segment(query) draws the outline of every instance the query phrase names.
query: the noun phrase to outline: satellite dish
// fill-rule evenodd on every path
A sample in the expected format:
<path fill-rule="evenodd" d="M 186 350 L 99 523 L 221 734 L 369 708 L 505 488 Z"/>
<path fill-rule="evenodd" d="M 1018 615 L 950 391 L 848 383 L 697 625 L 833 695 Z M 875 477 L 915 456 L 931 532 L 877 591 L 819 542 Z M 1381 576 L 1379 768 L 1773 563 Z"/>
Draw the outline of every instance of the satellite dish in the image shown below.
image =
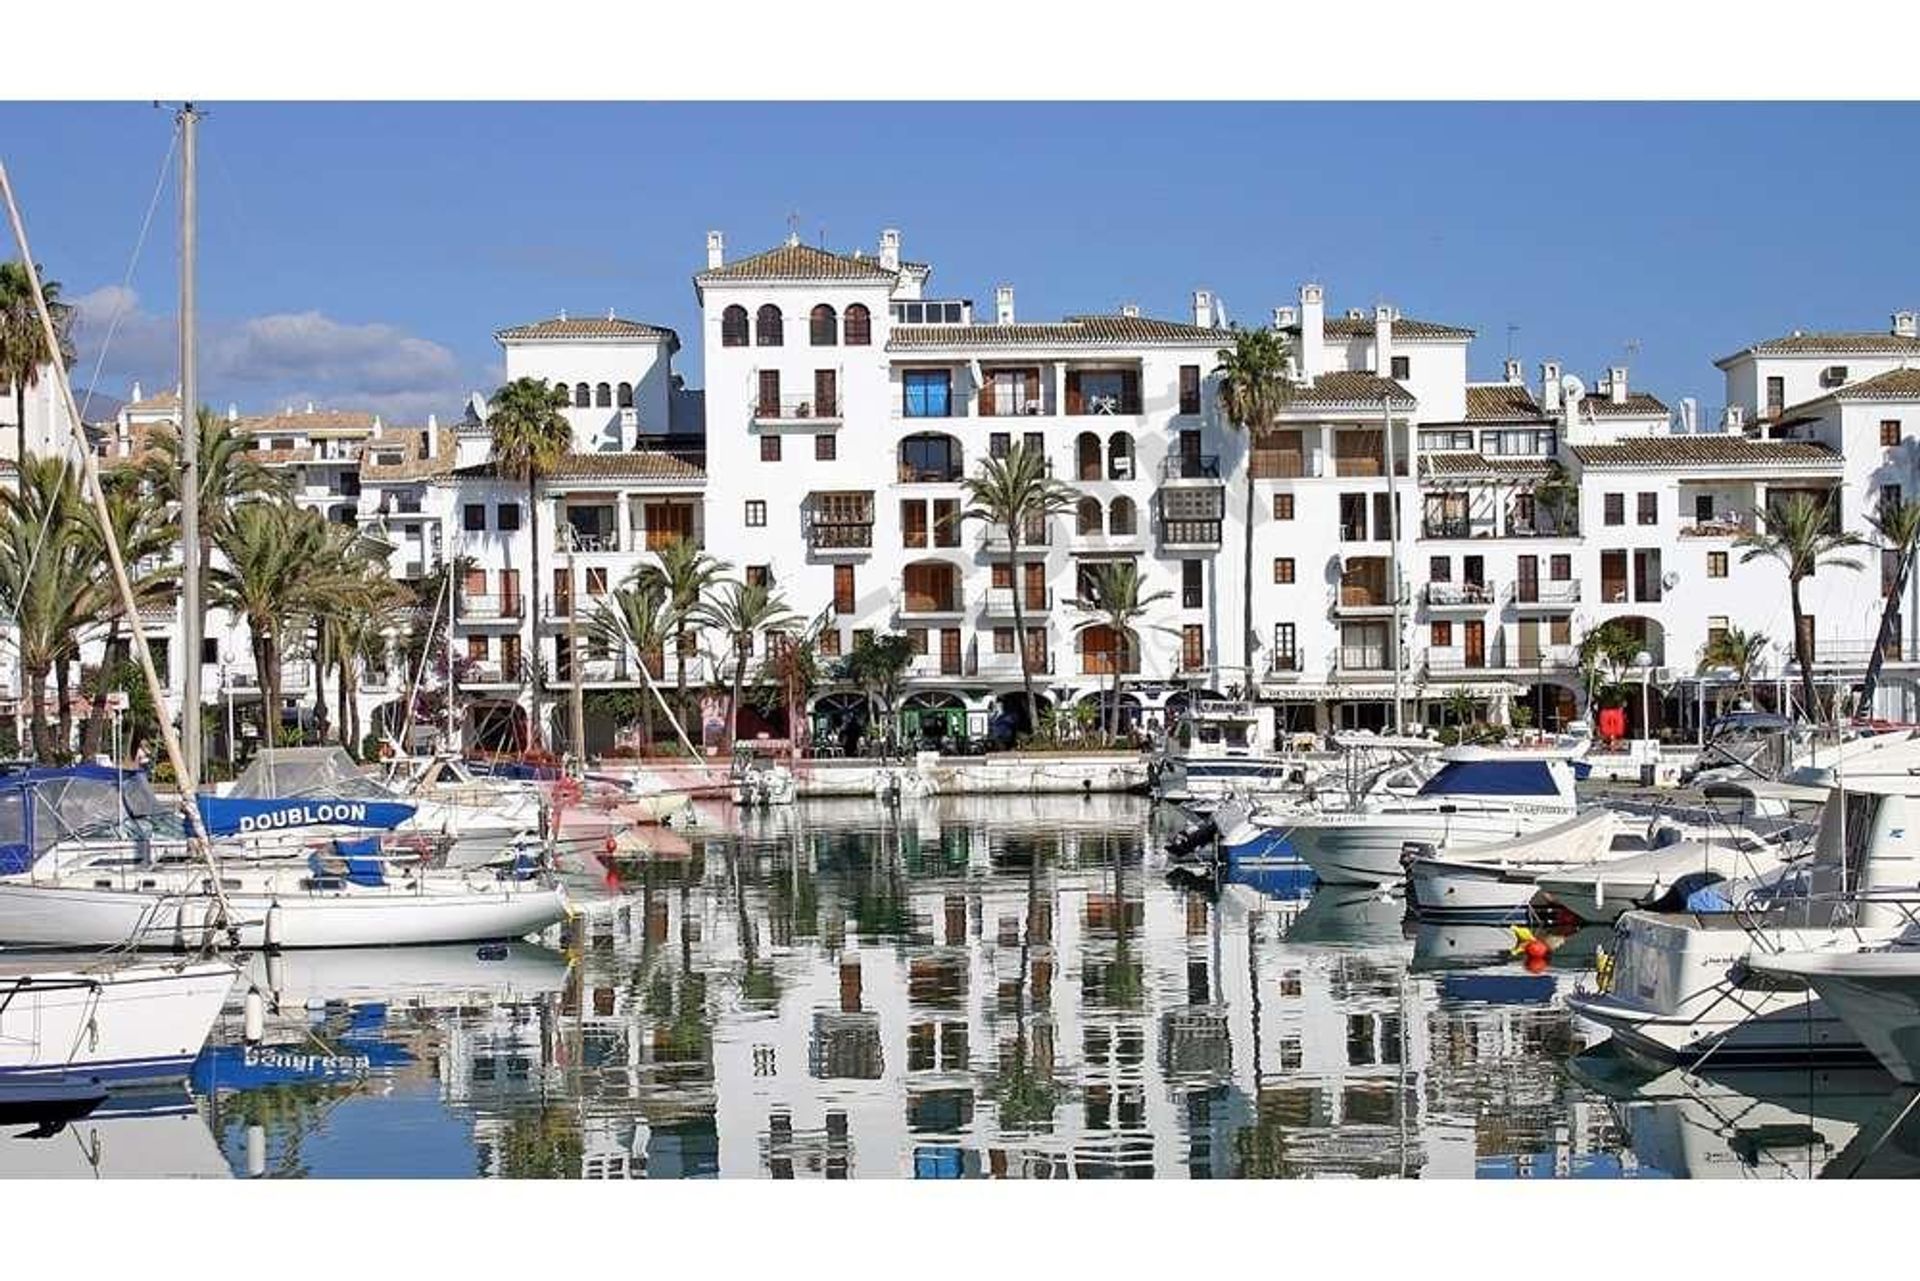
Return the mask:
<path fill-rule="evenodd" d="M 1663 589 L 1670 590 L 1676 586 L 1679 580 L 1679 577 L 1676 571 L 1668 570 L 1662 576 L 1662 580 Z"/>
<path fill-rule="evenodd" d="M 1576 405 L 1584 398 L 1586 391 L 1584 384 L 1576 375 L 1566 375 L 1561 382 L 1561 387 L 1566 403 Z"/>

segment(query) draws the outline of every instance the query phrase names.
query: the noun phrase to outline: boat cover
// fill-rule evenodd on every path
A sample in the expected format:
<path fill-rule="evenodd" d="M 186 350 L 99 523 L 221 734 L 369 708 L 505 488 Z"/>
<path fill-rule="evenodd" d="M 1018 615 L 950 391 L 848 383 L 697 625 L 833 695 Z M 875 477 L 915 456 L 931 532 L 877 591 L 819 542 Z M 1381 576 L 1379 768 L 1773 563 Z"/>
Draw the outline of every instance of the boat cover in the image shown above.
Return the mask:
<path fill-rule="evenodd" d="M 18 766 L 0 767 L 0 875 L 22 874 L 56 842 L 85 837 L 128 838 L 137 828 L 155 836 L 178 838 L 185 833 L 179 815 L 157 797 L 144 774 L 91 763 L 56 767 Z"/>
<path fill-rule="evenodd" d="M 1456 760 L 1448 762 L 1419 789 L 1422 796 L 1472 795 L 1477 796 L 1558 796 L 1559 790 L 1547 761 L 1540 759 L 1514 760 Z"/>

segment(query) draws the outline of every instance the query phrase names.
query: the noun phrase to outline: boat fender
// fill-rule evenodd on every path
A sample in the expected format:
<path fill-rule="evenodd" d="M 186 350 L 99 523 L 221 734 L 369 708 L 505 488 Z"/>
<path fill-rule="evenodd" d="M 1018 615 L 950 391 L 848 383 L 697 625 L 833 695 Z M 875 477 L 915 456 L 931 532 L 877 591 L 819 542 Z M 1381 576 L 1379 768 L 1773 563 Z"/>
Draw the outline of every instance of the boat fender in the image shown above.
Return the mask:
<path fill-rule="evenodd" d="M 245 997 L 244 1006 L 244 1041 L 250 1045 L 258 1045 L 264 1038 L 264 1001 L 258 988 L 250 987 Z"/>
<path fill-rule="evenodd" d="M 264 946 L 269 949 L 276 949 L 281 945 L 282 925 L 282 909 L 276 898 L 271 902 L 265 915 L 263 934 Z"/>

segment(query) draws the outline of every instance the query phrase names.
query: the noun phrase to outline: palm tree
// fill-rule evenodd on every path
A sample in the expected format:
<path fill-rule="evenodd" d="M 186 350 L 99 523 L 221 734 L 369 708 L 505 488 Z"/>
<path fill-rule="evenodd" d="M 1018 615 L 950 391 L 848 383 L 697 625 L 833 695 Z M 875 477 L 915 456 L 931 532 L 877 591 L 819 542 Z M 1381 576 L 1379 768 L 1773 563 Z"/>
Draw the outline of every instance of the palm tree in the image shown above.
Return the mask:
<path fill-rule="evenodd" d="M 1051 477 L 1043 449 L 1027 447 L 1024 442 L 1012 445 L 1004 458 L 984 458 L 980 474 L 962 480 L 970 504 L 961 519 L 979 519 L 1002 532 L 1006 538 L 1009 564 L 1015 579 L 1012 591 L 1016 641 L 1029 729 L 1037 720 L 1023 604 L 1024 584 L 1018 580 L 1021 537 L 1034 527 L 1074 507 L 1079 491 Z"/>
<path fill-rule="evenodd" d="M 91 587 L 99 578 L 98 563 L 91 555 L 78 483 L 62 457 L 28 456 L 22 468 L 17 488 L 0 488 L 0 609 L 12 619 L 19 662 L 29 697 L 30 730 L 34 754 L 45 763 L 64 755 L 71 743 L 62 740 L 57 749 L 46 719 L 47 680 L 57 668 L 62 694 L 67 690 L 66 662 L 77 652 L 77 637 L 90 620 L 86 614 Z M 71 715 L 63 712 L 70 733 Z"/>
<path fill-rule="evenodd" d="M 689 637 L 699 625 L 705 605 L 731 565 L 708 554 L 692 538 L 671 538 L 653 552 L 658 564 L 641 563 L 629 577 L 629 585 L 643 591 L 657 591 L 663 596 L 666 622 L 674 642 L 676 662 L 675 681 L 675 702 L 683 732 L 694 735 L 686 685 L 686 659 Z"/>
<path fill-rule="evenodd" d="M 915 657 L 913 642 L 902 633 L 881 632 L 857 635 L 852 653 L 840 663 L 840 675 L 859 689 L 867 703 L 869 734 L 877 728 L 883 729 L 885 743 L 893 744 L 895 731 L 894 710 L 905 682 L 905 676 Z M 872 710 L 876 700 L 882 709 L 884 721 L 876 721 Z"/>
<path fill-rule="evenodd" d="M 656 586 L 622 586 L 599 601 L 586 621 L 589 636 L 604 643 L 623 657 L 630 657 L 638 669 L 648 668 L 664 651 L 665 645 L 672 637 L 672 624 L 664 592 Z M 640 718 L 643 747 L 651 747 L 652 699 L 642 697 Z M 649 684 L 650 671 L 636 670 L 636 676 L 644 686 Z"/>
<path fill-rule="evenodd" d="M 1751 704 L 1753 697 L 1753 678 L 1770 642 L 1764 634 L 1731 626 L 1712 634 L 1702 656 L 1702 667 L 1725 667 L 1735 671 L 1737 678 L 1737 688 L 1743 700 Z M 1722 710 L 1716 707 L 1716 715 Z"/>
<path fill-rule="evenodd" d="M 226 563 L 213 569 L 210 579 L 211 601 L 245 620 L 262 695 L 262 743 L 272 746 L 278 734 L 281 703 L 281 657 L 284 638 L 300 636 L 302 617 L 332 606 L 350 584 L 331 557 L 332 539 L 320 514 L 283 503 L 254 501 L 241 505 L 226 519 L 218 547 Z"/>
<path fill-rule="evenodd" d="M 138 605 L 163 605 L 172 600 L 177 589 L 177 569 L 166 562 L 177 538 L 157 499 L 145 489 L 140 474 L 131 468 L 118 467 L 101 472 L 101 482 L 109 513 L 112 534 L 130 571 L 131 582 Z M 104 617 L 107 629 L 102 662 L 95 676 L 87 719 L 82 732 L 80 754 L 84 760 L 98 755 L 107 728 L 107 698 L 118 676 L 111 668 L 118 650 L 124 618 L 120 600 L 109 579 L 103 576 L 91 588 L 85 613 L 96 622 Z M 96 565 L 106 559 L 105 545 L 90 507 L 84 531 L 90 540 L 89 551 Z"/>
<path fill-rule="evenodd" d="M 1110 738 L 1117 732 L 1120 694 L 1125 655 L 1139 650 L 1139 625 L 1158 603 L 1169 598 L 1170 592 L 1163 590 L 1143 594 L 1137 568 L 1133 561 L 1102 561 L 1087 579 L 1087 595 L 1072 602 L 1074 608 L 1090 616 L 1085 626 L 1106 625 L 1115 638 L 1118 649 L 1111 664 L 1113 678 L 1105 730 Z M 1172 633 L 1174 628 L 1156 625 L 1155 630 Z"/>
<path fill-rule="evenodd" d="M 1245 663 L 1245 689 L 1249 697 L 1253 689 L 1253 656 L 1256 646 L 1253 615 L 1253 548 L 1256 514 L 1252 456 L 1257 434 L 1267 429 L 1283 404 L 1286 393 L 1286 371 L 1290 354 L 1289 339 L 1275 328 L 1246 329 L 1234 327 L 1234 347 L 1220 350 L 1215 375 L 1219 377 L 1218 405 L 1229 424 L 1246 435 L 1245 482 L 1245 517 L 1243 527 L 1243 640 Z"/>
<path fill-rule="evenodd" d="M 1871 716 L 1874 696 L 1887 649 L 1892 645 L 1898 654 L 1900 609 L 1916 548 L 1920 543 L 1920 500 L 1909 499 L 1896 504 L 1885 504 L 1869 517 L 1869 523 L 1879 536 L 1885 550 L 1895 552 L 1896 563 L 1892 582 L 1886 585 L 1880 624 L 1861 690 L 1860 707 Z"/>
<path fill-rule="evenodd" d="M 11 260 L 0 263 L 0 379 L 10 384 L 14 399 L 17 435 L 16 459 L 24 460 L 27 456 L 25 400 L 27 391 L 38 384 L 42 369 L 51 362 L 29 274 L 23 261 Z M 41 275 L 42 292 L 55 327 L 61 363 L 70 367 L 75 359 L 70 333 L 73 309 L 58 300 L 60 284 Z"/>
<path fill-rule="evenodd" d="M 1578 658 L 1589 703 L 1593 701 L 1602 679 L 1611 687 L 1618 686 L 1626 670 L 1641 649 L 1642 643 L 1620 620 L 1610 620 L 1588 630 L 1583 636 L 1578 649 Z"/>
<path fill-rule="evenodd" d="M 755 633 L 786 627 L 799 619 L 776 590 L 763 583 L 726 580 L 716 597 L 705 603 L 700 621 L 722 632 L 728 639 L 734 665 L 730 706 L 730 752 L 737 745 L 741 703 L 747 665 Z"/>
<path fill-rule="evenodd" d="M 357 755 L 362 741 L 358 704 L 352 696 L 353 679 L 361 666 L 385 662 L 389 635 L 397 629 L 403 612 L 414 604 L 414 592 L 390 576 L 386 563 L 352 526 L 330 525 L 327 567 L 337 580 L 319 614 L 320 663 L 316 670 L 323 674 L 329 664 L 336 670 L 336 735 L 342 747 Z"/>
<path fill-rule="evenodd" d="M 1820 715 L 1814 679 L 1812 638 L 1804 624 L 1801 606 L 1801 585 L 1823 566 L 1858 569 L 1860 563 L 1845 552 L 1865 544 L 1863 538 L 1837 528 L 1827 502 L 1798 493 L 1777 507 L 1765 507 L 1758 513 L 1762 529 L 1740 536 L 1743 563 L 1764 557 L 1778 561 L 1787 575 L 1793 623 L 1795 657 L 1799 667 L 1807 717 L 1817 721 Z"/>
<path fill-rule="evenodd" d="M 491 435 L 493 459 L 499 476 L 523 481 L 527 484 L 529 529 L 531 541 L 531 576 L 536 603 L 541 589 L 538 492 L 539 480 L 567 454 L 572 444 L 571 428 L 562 410 L 570 401 L 564 388 L 540 379 L 522 377 L 500 387 L 494 395 L 486 422 Z M 534 746 L 540 745 L 543 689 L 542 664 L 537 660 L 532 664 L 533 710 L 530 722 Z M 537 651 L 538 609 L 533 611 L 535 642 L 528 650 Z"/>

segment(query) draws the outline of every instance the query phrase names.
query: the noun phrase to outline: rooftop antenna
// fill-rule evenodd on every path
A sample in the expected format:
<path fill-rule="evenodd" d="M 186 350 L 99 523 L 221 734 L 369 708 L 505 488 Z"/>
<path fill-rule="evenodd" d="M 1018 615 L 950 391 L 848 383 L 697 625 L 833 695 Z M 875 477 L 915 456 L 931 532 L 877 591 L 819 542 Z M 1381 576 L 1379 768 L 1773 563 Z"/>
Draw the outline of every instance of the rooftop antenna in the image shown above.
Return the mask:
<path fill-rule="evenodd" d="M 1633 364 L 1641 347 L 1641 341 L 1636 338 L 1628 338 L 1623 345 L 1626 360 L 1629 365 Z"/>
<path fill-rule="evenodd" d="M 800 221 L 800 213 L 796 210 L 791 210 L 787 216 L 788 232 L 788 245 L 798 245 L 800 241 L 799 227 Z"/>
<path fill-rule="evenodd" d="M 1515 340 L 1520 329 L 1518 324 L 1510 322 L 1506 325 L 1506 348 L 1505 359 L 1510 360 L 1514 358 Z"/>

